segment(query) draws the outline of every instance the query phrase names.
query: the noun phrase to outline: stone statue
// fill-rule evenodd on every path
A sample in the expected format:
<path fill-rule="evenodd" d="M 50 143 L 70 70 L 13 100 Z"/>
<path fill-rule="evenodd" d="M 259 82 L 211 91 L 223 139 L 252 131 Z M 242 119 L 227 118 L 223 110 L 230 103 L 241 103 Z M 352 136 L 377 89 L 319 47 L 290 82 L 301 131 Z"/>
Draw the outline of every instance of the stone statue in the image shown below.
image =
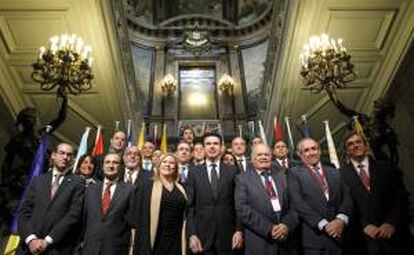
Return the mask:
<path fill-rule="evenodd" d="M 19 112 L 15 123 L 18 133 L 9 141 L 5 147 L 5 157 L 1 167 L 1 178 L 0 193 L 4 193 L 0 201 L 0 208 L 4 208 L 1 213 L 1 218 L 3 218 L 3 222 L 9 222 L 12 216 L 12 213 L 17 206 L 18 203 L 27 184 L 29 174 L 32 162 L 37 151 L 38 144 L 39 140 L 46 129 L 45 127 L 49 125 L 53 128 L 48 132 L 51 133 L 59 127 L 66 120 L 67 106 L 67 95 L 60 95 L 62 100 L 57 118 L 51 121 L 43 128 L 36 130 L 37 113 L 35 109 L 30 107 L 25 108 Z"/>

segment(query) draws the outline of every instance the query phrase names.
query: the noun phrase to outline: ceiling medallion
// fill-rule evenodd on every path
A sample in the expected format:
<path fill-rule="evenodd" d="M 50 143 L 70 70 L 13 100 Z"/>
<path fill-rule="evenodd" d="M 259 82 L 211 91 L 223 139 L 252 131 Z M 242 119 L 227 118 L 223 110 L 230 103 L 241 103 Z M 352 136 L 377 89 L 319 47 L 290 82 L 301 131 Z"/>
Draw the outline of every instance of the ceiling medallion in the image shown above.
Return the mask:
<path fill-rule="evenodd" d="M 207 52 L 211 49 L 212 41 L 211 41 L 209 32 L 205 31 L 201 31 L 199 28 L 199 25 L 200 24 L 196 23 L 192 26 L 188 26 L 184 32 L 182 38 L 182 44 L 184 49 L 192 54 L 196 56 L 199 56 Z"/>

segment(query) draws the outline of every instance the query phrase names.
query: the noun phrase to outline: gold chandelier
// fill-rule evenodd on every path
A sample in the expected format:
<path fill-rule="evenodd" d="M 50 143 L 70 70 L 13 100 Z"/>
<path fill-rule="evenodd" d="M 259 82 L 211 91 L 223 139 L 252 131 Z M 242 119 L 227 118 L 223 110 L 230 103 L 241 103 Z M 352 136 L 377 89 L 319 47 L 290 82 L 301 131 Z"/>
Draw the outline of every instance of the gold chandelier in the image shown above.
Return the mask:
<path fill-rule="evenodd" d="M 81 37 L 79 37 L 74 34 L 70 35 L 65 34 L 60 36 L 55 36 L 50 39 L 50 46 L 47 50 L 43 45 L 40 49 L 40 53 L 36 63 L 32 64 L 33 70 L 31 77 L 35 82 L 40 83 L 42 90 L 49 91 L 58 86 L 57 95 L 65 98 L 68 91 L 71 94 L 78 94 L 84 91 L 91 89 L 93 77 L 91 66 L 93 60 L 91 47 L 85 44 Z"/>
<path fill-rule="evenodd" d="M 318 93 L 324 90 L 333 92 L 336 89 L 345 88 L 348 83 L 354 80 L 356 76 L 353 70 L 354 66 L 351 62 L 351 56 L 347 51 L 343 44 L 343 40 L 341 39 L 336 40 L 325 34 L 321 34 L 321 36 L 314 36 L 310 37 L 308 44 L 305 44 L 301 56 L 301 69 L 300 74 L 303 78 L 303 85 L 312 92 Z"/>

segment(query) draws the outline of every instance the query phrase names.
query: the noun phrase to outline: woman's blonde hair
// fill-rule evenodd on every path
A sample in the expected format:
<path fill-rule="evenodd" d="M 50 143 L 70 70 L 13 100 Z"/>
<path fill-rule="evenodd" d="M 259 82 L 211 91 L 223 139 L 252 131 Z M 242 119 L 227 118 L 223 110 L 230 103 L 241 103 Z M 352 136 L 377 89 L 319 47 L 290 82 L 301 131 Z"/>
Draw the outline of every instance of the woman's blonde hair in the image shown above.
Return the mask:
<path fill-rule="evenodd" d="M 160 159 L 154 167 L 153 172 L 154 170 L 153 180 L 156 181 L 161 181 L 160 173 L 159 169 L 161 164 L 164 159 L 168 157 L 172 157 L 174 159 L 175 163 L 175 170 L 172 176 L 173 181 L 176 182 L 178 179 L 178 161 L 175 155 L 171 153 L 166 153 L 161 155 Z"/>

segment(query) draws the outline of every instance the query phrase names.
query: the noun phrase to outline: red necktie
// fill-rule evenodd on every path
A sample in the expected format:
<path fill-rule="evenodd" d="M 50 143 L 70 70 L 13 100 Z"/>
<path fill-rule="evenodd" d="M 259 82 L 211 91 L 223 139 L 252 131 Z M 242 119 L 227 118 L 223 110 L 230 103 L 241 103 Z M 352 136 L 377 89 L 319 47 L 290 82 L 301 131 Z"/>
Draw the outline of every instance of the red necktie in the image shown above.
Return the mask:
<path fill-rule="evenodd" d="M 270 178 L 271 178 L 271 176 L 269 172 L 266 171 L 261 173 L 261 175 L 264 177 L 265 181 L 266 190 L 270 198 L 272 198 L 276 197 L 275 191 Z"/>
<path fill-rule="evenodd" d="M 317 176 L 317 181 L 320 186 L 322 190 L 325 195 L 328 195 L 329 193 L 328 184 L 327 186 L 326 180 L 322 174 L 319 171 L 320 168 L 317 166 L 313 166 L 313 170 L 315 174 L 316 178 Z"/>
<path fill-rule="evenodd" d="M 62 175 L 58 174 L 55 175 L 55 180 L 53 182 L 51 186 L 50 194 L 50 198 L 53 199 L 56 194 L 57 191 L 60 184 L 59 185 L 60 178 L 61 180 Z"/>
<path fill-rule="evenodd" d="M 112 183 L 107 183 L 105 188 L 103 197 L 101 201 L 102 211 L 102 215 L 105 216 L 109 208 L 111 199 L 111 195 L 110 188 L 112 185 Z"/>
<path fill-rule="evenodd" d="M 358 174 L 361 180 L 361 181 L 366 189 L 368 190 L 366 191 L 370 191 L 370 178 L 366 172 L 364 168 L 364 166 L 363 164 L 359 164 L 358 166 L 359 170 L 359 174 Z"/>
<path fill-rule="evenodd" d="M 286 158 L 283 158 L 282 161 L 282 166 L 285 170 L 289 168 L 288 167 L 287 163 Z"/>

